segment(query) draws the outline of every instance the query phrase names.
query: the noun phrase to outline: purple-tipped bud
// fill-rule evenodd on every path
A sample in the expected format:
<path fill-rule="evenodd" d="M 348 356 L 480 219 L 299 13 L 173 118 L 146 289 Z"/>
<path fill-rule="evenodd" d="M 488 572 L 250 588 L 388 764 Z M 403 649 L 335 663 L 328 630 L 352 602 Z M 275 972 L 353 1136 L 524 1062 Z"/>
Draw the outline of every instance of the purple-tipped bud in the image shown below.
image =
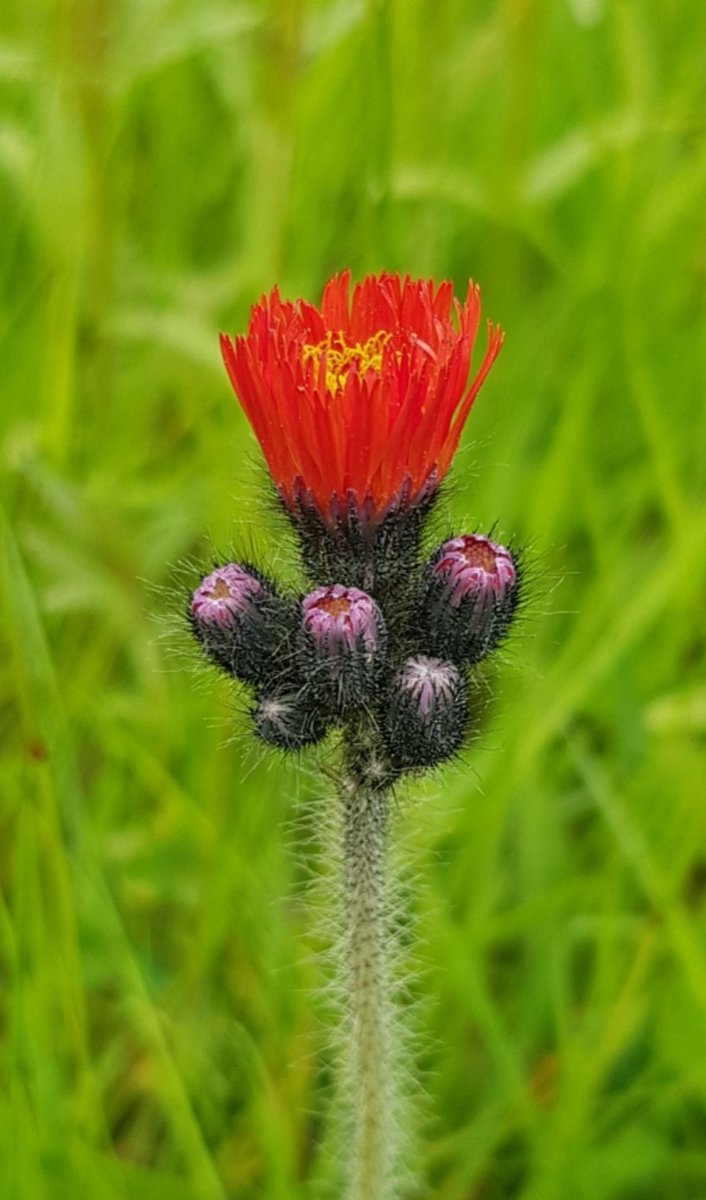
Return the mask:
<path fill-rule="evenodd" d="M 252 716 L 256 734 L 265 743 L 283 750 L 295 752 L 320 741 L 326 735 L 326 724 L 313 697 L 302 691 L 293 691 L 261 697 L 252 711 Z"/>
<path fill-rule="evenodd" d="M 467 598 L 482 595 L 493 595 L 501 596 L 516 585 L 517 577 L 513 558 L 507 549 L 480 535 L 462 535 L 444 543 L 435 556 L 432 568 L 432 576 L 443 579 L 450 594 L 450 603 L 457 607 Z"/>
<path fill-rule="evenodd" d="M 423 604 L 423 613 L 430 631 L 433 649 L 459 663 L 476 663 L 492 650 L 508 629 L 518 598 L 518 575 L 516 565 L 510 551 L 481 535 L 462 535 L 443 543 L 432 556 L 424 572 L 426 588 Z"/>
<path fill-rule="evenodd" d="M 333 585 L 319 588 L 305 597 L 302 603 L 303 627 L 317 646 L 324 648 L 327 655 L 335 653 L 349 654 L 361 648 L 372 655 L 379 649 L 381 614 L 375 601 L 366 593 L 357 588 Z"/>
<path fill-rule="evenodd" d="M 384 621 L 378 605 L 368 594 L 357 588 L 335 584 L 315 589 L 302 600 L 300 652 L 300 667 L 328 705 L 338 716 L 371 697 L 384 662 L 386 635 Z"/>
<path fill-rule="evenodd" d="M 188 614 L 192 629 L 208 657 L 223 670 L 248 684 L 260 684 L 275 671 L 278 653 L 292 631 L 293 621 L 293 607 L 277 595 L 273 584 L 257 571 L 244 565 L 230 563 L 215 569 L 203 579 L 191 596 Z"/>
<path fill-rule="evenodd" d="M 200 628 L 210 628 L 214 625 L 221 626 L 228 626 L 252 608 L 252 597 L 262 594 L 263 589 L 260 580 L 239 564 L 230 563 L 216 569 L 206 576 L 191 597 L 190 613 Z"/>
<path fill-rule="evenodd" d="M 396 673 L 387 698 L 386 725 L 386 740 L 391 761 L 400 770 L 433 766 L 452 756 L 462 745 L 468 720 L 468 705 L 465 679 L 454 662 L 424 655 L 417 655 L 407 659 Z"/>

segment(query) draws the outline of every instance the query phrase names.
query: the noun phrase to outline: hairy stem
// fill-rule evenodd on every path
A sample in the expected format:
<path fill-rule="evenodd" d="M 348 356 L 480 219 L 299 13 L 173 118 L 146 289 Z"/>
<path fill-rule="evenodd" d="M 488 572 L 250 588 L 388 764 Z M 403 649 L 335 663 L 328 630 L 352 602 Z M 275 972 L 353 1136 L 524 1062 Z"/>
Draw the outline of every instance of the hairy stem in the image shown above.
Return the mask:
<path fill-rule="evenodd" d="M 348 1200 L 387 1200 L 392 1196 L 393 1150 L 393 1083 L 390 1008 L 390 971 L 387 959 L 385 860 L 387 821 L 387 792 L 363 786 L 352 776 L 346 777 L 343 788 L 343 828 L 346 959 L 349 1011 L 348 1079 L 353 1122 Z"/>

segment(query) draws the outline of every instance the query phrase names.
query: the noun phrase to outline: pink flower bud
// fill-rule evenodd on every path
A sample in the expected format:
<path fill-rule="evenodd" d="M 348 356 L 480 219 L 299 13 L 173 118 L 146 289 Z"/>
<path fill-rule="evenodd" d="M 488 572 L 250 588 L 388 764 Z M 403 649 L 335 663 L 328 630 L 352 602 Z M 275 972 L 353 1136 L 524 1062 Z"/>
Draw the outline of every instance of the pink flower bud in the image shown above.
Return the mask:
<path fill-rule="evenodd" d="M 287 657 L 287 647 L 293 639 L 296 611 L 291 603 L 278 595 L 273 584 L 261 573 L 242 564 L 230 563 L 215 569 L 203 579 L 191 596 L 188 613 L 193 632 L 210 660 L 224 671 L 246 683 L 260 686 L 280 676 L 280 662 Z"/>
<path fill-rule="evenodd" d="M 433 766 L 452 756 L 462 744 L 468 718 L 468 710 L 465 680 L 456 665 L 450 661 L 424 655 L 417 655 L 407 659 L 396 673 L 388 695 L 386 719 L 387 744 L 392 763 L 400 770 Z"/>
<path fill-rule="evenodd" d="M 436 579 L 442 580 L 448 590 L 450 602 L 454 607 L 459 607 L 463 600 L 488 595 L 499 598 L 516 586 L 517 576 L 513 558 L 507 549 L 480 535 L 463 535 L 445 542 L 436 553 L 431 570 L 432 576 Z"/>
<path fill-rule="evenodd" d="M 303 626 L 314 644 L 328 654 L 338 652 L 351 653 L 360 649 L 373 654 L 379 646 L 381 615 L 378 606 L 368 594 L 356 588 L 333 585 L 319 588 L 306 596 L 302 604 Z"/>
<path fill-rule="evenodd" d="M 302 602 L 300 665 L 306 678 L 310 679 L 332 711 L 338 715 L 370 698 L 383 665 L 386 638 L 384 621 L 378 605 L 368 594 L 357 588 L 335 584 L 315 589 Z"/>
<path fill-rule="evenodd" d="M 509 627 L 518 599 L 519 580 L 515 562 L 509 550 L 480 535 L 463 535 L 444 542 L 433 555 L 425 570 L 426 589 L 421 610 L 430 636 L 430 647 L 433 652 L 460 664 L 475 663 L 492 651 Z"/>
<path fill-rule="evenodd" d="M 231 563 L 217 568 L 204 578 L 192 595 L 190 607 L 191 617 L 201 626 L 226 626 L 231 624 L 252 607 L 252 598 L 262 593 L 262 585 L 259 579 L 238 564 Z"/>

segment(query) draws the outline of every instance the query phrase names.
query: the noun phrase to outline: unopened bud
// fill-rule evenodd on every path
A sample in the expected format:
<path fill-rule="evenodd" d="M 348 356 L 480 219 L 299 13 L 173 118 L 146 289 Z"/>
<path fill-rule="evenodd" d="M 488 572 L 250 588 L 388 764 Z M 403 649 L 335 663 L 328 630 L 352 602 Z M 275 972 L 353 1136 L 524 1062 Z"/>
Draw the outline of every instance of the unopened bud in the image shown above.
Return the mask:
<path fill-rule="evenodd" d="M 374 600 L 359 588 L 336 585 L 316 588 L 303 599 L 302 606 L 300 653 L 300 667 L 338 716 L 371 697 L 384 662 L 386 634 L 382 613 Z"/>
<path fill-rule="evenodd" d="M 388 695 L 386 717 L 386 740 L 391 762 L 399 770 L 434 766 L 452 756 L 462 745 L 468 720 L 468 705 L 465 679 L 453 662 L 418 654 L 406 660 L 395 676 Z"/>
<path fill-rule="evenodd" d="M 509 550 L 480 535 L 464 535 L 446 541 L 433 555 L 425 570 L 426 592 L 423 604 L 424 614 L 435 650 L 459 663 L 476 663 L 491 651 L 507 631 L 518 600 L 518 577 L 515 563 Z"/>
<path fill-rule="evenodd" d="M 293 691 L 261 697 L 252 711 L 252 716 L 256 734 L 263 741 L 269 745 L 286 751 L 295 752 L 320 741 L 326 735 L 326 724 L 313 697 L 302 691 Z"/>
<path fill-rule="evenodd" d="M 188 615 L 194 633 L 209 658 L 223 670 L 248 684 L 259 684 L 274 669 L 278 652 L 291 631 L 293 614 L 290 605 L 276 593 L 274 586 L 260 572 L 240 564 L 230 563 L 215 569 L 203 579 L 191 596 Z"/>

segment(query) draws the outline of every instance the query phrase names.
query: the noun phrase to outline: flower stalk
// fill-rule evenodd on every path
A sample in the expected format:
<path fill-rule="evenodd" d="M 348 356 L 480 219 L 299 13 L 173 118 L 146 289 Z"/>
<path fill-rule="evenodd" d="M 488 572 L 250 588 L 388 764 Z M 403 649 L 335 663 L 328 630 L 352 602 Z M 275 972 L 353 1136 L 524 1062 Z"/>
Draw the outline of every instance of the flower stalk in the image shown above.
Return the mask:
<path fill-rule="evenodd" d="M 345 777 L 342 788 L 345 949 L 346 990 L 348 995 L 346 1066 L 346 1080 L 349 1085 L 352 1115 L 350 1181 L 347 1200 L 384 1200 L 391 1195 L 395 1169 L 394 1143 L 393 1048 L 391 1042 L 394 1026 L 390 1005 L 391 974 L 388 959 L 386 872 L 386 847 L 388 816 L 388 793 L 362 786 L 352 777 Z"/>

